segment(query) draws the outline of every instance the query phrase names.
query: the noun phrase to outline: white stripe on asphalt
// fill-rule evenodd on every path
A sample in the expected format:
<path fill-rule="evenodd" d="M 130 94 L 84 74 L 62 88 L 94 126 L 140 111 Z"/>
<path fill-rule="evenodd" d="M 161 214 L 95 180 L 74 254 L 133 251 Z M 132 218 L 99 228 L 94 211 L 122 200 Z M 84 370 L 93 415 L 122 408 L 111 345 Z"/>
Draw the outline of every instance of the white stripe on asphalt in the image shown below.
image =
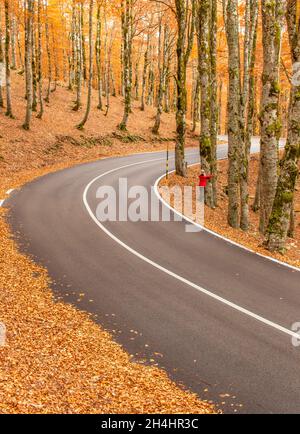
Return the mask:
<path fill-rule="evenodd" d="M 300 268 L 281 261 L 269 256 L 264 255 L 253 250 L 226 237 L 203 226 L 195 222 L 191 219 L 186 216 L 175 209 L 168 203 L 163 199 L 158 190 L 159 182 L 166 176 L 164 174 L 158 178 L 155 182 L 154 187 L 154 191 L 159 200 L 175 214 L 181 217 L 182 219 L 204 231 L 213 235 L 216 237 L 221 239 L 231 244 L 258 256 L 271 261 L 280 265 L 288 268 L 294 271 L 300 271 Z M 191 167 L 199 164 L 200 163 L 195 163 L 188 166 Z M 168 173 L 174 173 L 175 171 L 174 169 Z"/>
<path fill-rule="evenodd" d="M 171 271 L 146 257 L 129 246 L 114 235 L 99 221 L 93 213 L 87 201 L 87 193 L 92 184 L 98 180 L 112 173 L 122 169 L 138 165 L 150 163 L 157 161 L 162 161 L 165 159 L 163 158 L 162 158 L 133 163 L 112 169 L 96 177 L 89 182 L 84 191 L 83 196 L 83 202 L 90 216 L 96 225 L 112 239 L 117 243 L 135 256 L 159 270 L 185 284 L 214 299 L 232 308 L 237 311 L 246 315 L 260 322 L 273 328 L 297 339 L 300 339 L 300 335 L 299 334 L 271 321 L 244 308 L 212 292 L 207 290 L 183 277 Z"/>

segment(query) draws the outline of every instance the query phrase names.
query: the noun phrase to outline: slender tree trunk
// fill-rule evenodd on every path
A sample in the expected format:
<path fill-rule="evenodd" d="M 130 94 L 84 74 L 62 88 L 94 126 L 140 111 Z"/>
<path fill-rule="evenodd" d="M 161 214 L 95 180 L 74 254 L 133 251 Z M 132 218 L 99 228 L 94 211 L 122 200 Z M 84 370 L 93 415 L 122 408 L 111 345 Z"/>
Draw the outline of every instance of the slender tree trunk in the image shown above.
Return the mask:
<path fill-rule="evenodd" d="M 125 131 L 127 130 L 127 126 L 129 115 L 131 112 L 131 102 L 132 80 L 132 72 L 131 68 L 132 60 L 132 48 L 133 26 L 133 15 L 132 6 L 133 8 L 132 0 L 122 0 L 122 30 L 123 36 L 124 58 L 123 76 L 124 80 L 125 100 L 124 109 L 124 113 L 122 121 L 119 125 L 119 129 Z"/>
<path fill-rule="evenodd" d="M 0 3 L 0 58 L 1 72 L 4 71 L 5 66 L 4 57 L 3 47 L 2 40 L 3 35 L 2 34 L 2 7 Z M 1 83 L 0 88 L 0 107 L 3 108 L 4 106 L 4 104 L 2 90 L 3 83 Z"/>
<path fill-rule="evenodd" d="M 226 30 L 228 49 L 229 54 L 228 59 L 229 83 L 227 112 L 228 126 L 228 158 L 229 162 L 228 175 L 228 223 L 232 228 L 239 228 L 239 169 L 240 155 L 241 133 L 241 94 L 240 71 L 239 42 L 238 7 L 238 0 L 228 0 L 226 11 Z"/>
<path fill-rule="evenodd" d="M 167 31 L 167 26 L 165 25 L 163 30 L 162 23 L 162 17 L 161 15 L 159 25 L 159 30 L 158 53 L 158 63 L 159 81 L 158 86 L 157 107 L 157 111 L 154 125 L 152 129 L 152 134 L 158 134 L 159 132 L 161 121 L 161 117 L 163 110 L 164 81 L 165 73 L 166 55 L 168 40 Z"/>
<path fill-rule="evenodd" d="M 210 110 L 211 114 L 210 123 L 210 130 L 211 150 L 212 154 L 211 159 L 211 168 L 210 170 L 213 177 L 211 183 L 212 181 L 212 207 L 217 207 L 217 180 L 218 176 L 217 165 L 217 140 L 218 118 L 217 86 L 217 0 L 211 0 L 210 19 L 209 39 L 210 45 L 210 59 L 211 79 L 210 77 L 211 85 L 211 97 Z"/>
<path fill-rule="evenodd" d="M 210 48 L 209 40 L 210 30 L 210 0 L 202 0 L 199 2 L 198 19 L 199 30 L 198 35 L 198 60 L 201 95 L 201 111 L 200 109 L 201 125 L 200 136 L 199 140 L 200 150 L 201 170 L 207 175 L 211 173 L 212 159 L 211 126 L 211 81 Z M 205 189 L 205 204 L 213 208 L 213 194 L 211 181 L 209 181 Z"/>
<path fill-rule="evenodd" d="M 72 5 L 72 19 L 71 24 L 70 43 L 71 47 L 70 48 L 71 54 L 69 57 L 69 90 L 73 90 L 75 78 L 75 71 L 76 43 L 76 39 L 75 41 L 76 35 L 76 5 L 75 0 L 73 0 Z"/>
<path fill-rule="evenodd" d="M 242 230 L 247 231 L 249 226 L 248 186 L 249 154 L 250 154 L 251 138 L 251 133 L 249 129 L 252 125 L 252 121 L 249 125 L 249 116 L 252 116 L 252 107 L 249 106 L 254 102 L 250 100 L 250 68 L 253 72 L 255 61 L 255 53 L 254 42 L 256 37 L 256 33 L 258 10 L 258 4 L 257 0 L 246 0 L 245 9 L 245 18 L 244 47 L 243 83 L 241 105 L 241 116 L 243 124 L 241 127 L 242 134 L 240 170 L 240 199 L 241 203 L 240 222 L 240 226 Z"/>
<path fill-rule="evenodd" d="M 287 21 L 293 70 L 288 127 L 288 136 L 286 145 L 284 155 L 280 163 L 280 171 L 275 198 L 267 230 L 266 242 L 269 250 L 283 251 L 290 226 L 291 214 L 293 217 L 293 204 L 296 182 L 299 170 L 298 165 L 300 154 L 300 73 L 299 69 L 300 57 L 300 37 L 299 33 L 300 23 L 300 17 L 297 13 L 297 5 L 296 0 L 288 0 L 287 11 Z"/>
<path fill-rule="evenodd" d="M 278 143 L 281 132 L 281 124 L 278 114 L 278 108 L 280 91 L 279 78 L 279 65 L 281 41 L 281 26 L 282 0 L 275 0 L 271 2 L 268 0 L 262 0 L 263 45 L 263 74 L 262 78 L 263 82 L 262 98 L 260 119 L 261 125 L 261 186 L 260 209 L 260 231 L 264 234 L 267 228 L 275 196 L 277 183 L 278 157 Z"/>
<path fill-rule="evenodd" d="M 93 73 L 93 0 L 90 0 L 89 7 L 89 72 L 88 91 L 87 100 L 86 111 L 83 119 L 78 126 L 78 129 L 82 129 L 87 121 L 90 112 L 91 106 L 92 89 Z"/>
<path fill-rule="evenodd" d="M 223 83 L 222 79 L 220 79 L 219 86 L 219 94 L 218 111 L 218 134 L 221 135 L 222 133 L 222 99 Z"/>
<path fill-rule="evenodd" d="M 24 65 L 22 51 L 20 39 L 19 25 L 19 21 L 17 19 L 17 37 L 18 53 L 20 69 L 20 73 L 23 74 L 24 70 Z"/>
<path fill-rule="evenodd" d="M 81 108 L 82 104 L 81 102 L 82 90 L 82 42 L 81 31 L 82 33 L 81 24 L 81 19 L 80 17 L 81 11 L 80 7 L 78 10 L 79 17 L 78 15 L 76 22 L 77 23 L 76 28 L 76 58 L 77 62 L 76 69 L 76 100 L 74 108 L 73 106 L 73 111 L 77 111 Z"/>
<path fill-rule="evenodd" d="M 82 1 L 80 4 L 80 19 L 81 37 L 81 41 L 82 61 L 82 67 L 83 79 L 85 83 L 87 79 L 87 69 L 86 54 L 86 50 L 84 32 L 84 5 Z"/>
<path fill-rule="evenodd" d="M 42 0 L 38 0 L 37 9 L 37 17 L 38 23 L 37 21 L 38 30 L 37 28 L 38 33 L 37 50 L 37 75 L 38 95 L 39 107 L 39 111 L 37 115 L 37 118 L 42 119 L 44 111 L 44 107 L 42 91 L 43 84 L 42 81 L 42 30 L 41 9 L 41 4 Z"/>
<path fill-rule="evenodd" d="M 136 101 L 140 100 L 139 99 L 140 81 L 140 61 L 142 53 L 142 46 L 140 46 L 136 56 L 135 63 L 135 69 L 134 67 L 135 72 L 134 91 L 134 96 Z"/>
<path fill-rule="evenodd" d="M 102 84 L 101 63 L 101 53 L 102 49 L 101 32 L 101 3 L 99 2 L 97 6 L 97 24 L 96 43 L 95 47 L 96 53 L 96 63 L 97 69 L 98 91 L 98 103 L 97 108 L 100 110 L 104 109 L 103 108 L 102 95 Z"/>
<path fill-rule="evenodd" d="M 10 57 L 9 53 L 10 47 L 10 14 L 9 1 L 5 0 L 5 23 L 6 27 L 5 42 L 5 54 L 6 76 L 6 116 L 13 118 L 12 106 L 11 97 L 11 80 L 10 61 Z"/>
<path fill-rule="evenodd" d="M 12 15 L 11 22 L 11 68 L 12 70 L 16 70 L 17 69 L 16 66 L 16 19 L 14 15 Z"/>
<path fill-rule="evenodd" d="M 191 52 L 193 44 L 195 25 L 195 20 L 196 2 L 192 2 L 192 10 L 190 14 L 189 9 L 189 1 L 185 0 L 175 0 L 176 11 L 177 27 L 178 32 L 177 39 L 177 100 L 176 123 L 175 163 L 176 174 L 180 176 L 186 176 L 187 166 L 185 159 L 185 146 L 186 124 L 187 96 L 186 83 L 187 65 Z"/>
<path fill-rule="evenodd" d="M 46 47 L 48 63 L 48 82 L 47 93 L 45 99 L 45 100 L 48 104 L 50 100 L 51 89 L 52 75 L 52 67 L 51 58 L 50 43 L 49 26 L 48 7 L 46 3 L 45 10 L 45 25 L 46 43 Z"/>
<path fill-rule="evenodd" d="M 113 97 L 116 97 L 117 96 L 116 85 L 114 71 L 112 67 L 111 66 L 111 56 L 110 58 L 110 64 L 109 69 L 110 67 L 110 72 L 112 87 L 112 92 L 111 92 Z"/>
<path fill-rule="evenodd" d="M 26 28 L 25 45 L 25 50 L 26 54 L 25 61 L 26 95 L 26 103 L 27 101 L 25 120 L 23 127 L 26 131 L 30 129 L 30 125 L 32 112 L 33 92 L 33 85 L 32 62 L 32 27 L 34 7 L 34 0 L 27 0 Z"/>
<path fill-rule="evenodd" d="M 33 96 L 32 107 L 32 111 L 35 112 L 37 111 L 37 78 L 36 59 L 36 44 L 34 26 L 34 21 L 32 24 L 32 45 L 31 49 L 32 65 L 33 88 Z"/>
<path fill-rule="evenodd" d="M 150 46 L 150 52 L 148 74 L 148 85 L 146 103 L 149 107 L 149 105 L 153 105 L 154 99 L 154 93 L 155 75 L 153 69 L 153 51 L 154 47 L 152 46 Z"/>
<path fill-rule="evenodd" d="M 110 34 L 110 38 L 107 49 L 105 50 L 106 52 L 106 109 L 105 116 L 107 116 L 110 108 L 110 102 L 111 88 L 110 83 L 112 78 L 113 79 L 112 75 L 111 60 L 112 51 L 114 36 L 114 28 L 112 28 Z"/>
<path fill-rule="evenodd" d="M 261 183 L 261 167 L 259 164 L 259 169 L 256 184 L 256 189 L 254 201 L 252 206 L 252 210 L 255 212 L 257 212 L 260 208 Z"/>
<path fill-rule="evenodd" d="M 197 123 L 199 123 L 200 119 L 200 80 L 199 69 L 197 72 L 195 88 L 194 95 L 194 100 L 192 117 L 193 121 L 191 132 L 195 132 L 197 127 Z"/>
<path fill-rule="evenodd" d="M 147 78 L 147 72 L 149 64 L 149 58 L 150 38 L 150 30 L 149 28 L 147 35 L 147 43 L 145 52 L 144 57 L 143 74 L 142 81 L 142 85 L 141 104 L 141 111 L 144 111 L 145 109 L 145 97 Z"/>
<path fill-rule="evenodd" d="M 169 113 L 170 111 L 170 68 L 169 64 L 168 64 L 166 68 L 165 80 L 164 103 L 164 111 L 165 113 Z M 169 62 L 169 60 L 167 61 Z"/>
<path fill-rule="evenodd" d="M 54 27 L 52 23 L 51 27 L 52 39 L 53 52 L 54 66 L 54 85 L 52 89 L 51 88 L 51 93 L 55 92 L 57 89 L 57 83 L 59 79 L 59 62 L 57 56 L 57 51 L 56 49 Z"/>

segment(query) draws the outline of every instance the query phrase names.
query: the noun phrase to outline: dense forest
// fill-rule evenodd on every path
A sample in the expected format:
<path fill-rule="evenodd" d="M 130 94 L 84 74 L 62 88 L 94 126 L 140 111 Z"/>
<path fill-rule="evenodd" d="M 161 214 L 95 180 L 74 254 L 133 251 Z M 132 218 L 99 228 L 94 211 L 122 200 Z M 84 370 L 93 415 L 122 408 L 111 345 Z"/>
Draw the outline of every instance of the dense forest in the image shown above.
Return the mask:
<path fill-rule="evenodd" d="M 92 106 L 92 89 L 97 90 L 97 108 L 107 116 L 115 96 L 121 96 L 124 102 L 118 129 L 127 131 L 129 117 L 134 115 L 132 108 L 133 101 L 138 101 L 141 112 L 148 106 L 155 107 L 156 115 L 151 127 L 153 135 L 159 135 L 163 112 L 174 113 L 176 120 L 175 158 L 177 175 L 186 176 L 185 143 L 187 128 L 199 135 L 199 146 L 202 170 L 213 175 L 205 191 L 205 204 L 214 209 L 217 205 L 217 166 L 216 155 L 218 134 L 228 134 L 228 224 L 234 228 L 249 229 L 249 206 L 253 207 L 260 216 L 259 229 L 265 238 L 265 246 L 272 251 L 283 251 L 287 237 L 293 234 L 294 210 L 293 205 L 300 151 L 300 2 L 296 0 L 116 0 L 112 1 L 100 0 L 0 0 L 0 98 L 1 116 L 15 117 L 12 99 L 15 73 L 25 77 L 24 96 L 26 100 L 23 128 L 29 131 L 33 115 L 43 122 L 44 112 L 58 86 L 66 86 L 74 95 L 73 111 L 82 111 L 82 120 L 74 128 L 83 129 L 88 120 Z M 250 145 L 253 134 L 261 137 L 260 166 L 255 201 L 250 203 L 248 190 Z M 287 138 L 284 153 L 279 151 L 279 140 L 282 136 Z"/>

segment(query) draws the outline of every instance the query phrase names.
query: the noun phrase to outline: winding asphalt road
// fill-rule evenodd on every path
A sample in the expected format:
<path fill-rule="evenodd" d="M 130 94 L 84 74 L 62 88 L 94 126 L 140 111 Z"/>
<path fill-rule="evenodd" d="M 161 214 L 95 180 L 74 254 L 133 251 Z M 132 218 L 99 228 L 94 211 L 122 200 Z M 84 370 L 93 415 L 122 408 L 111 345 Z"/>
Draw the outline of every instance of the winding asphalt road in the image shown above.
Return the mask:
<path fill-rule="evenodd" d="M 96 190 L 101 185 L 109 185 L 117 188 L 120 177 L 126 177 L 130 186 L 135 185 L 152 186 L 165 169 L 165 152 L 108 159 L 81 165 L 42 177 L 14 192 L 4 204 L 10 208 L 10 221 L 23 251 L 32 255 L 38 263 L 46 266 L 53 281 L 53 290 L 67 301 L 77 304 L 82 309 L 97 314 L 97 321 L 113 333 L 117 341 L 138 360 L 142 358 L 152 359 L 167 371 L 172 378 L 188 387 L 205 399 L 211 399 L 226 412 L 253 413 L 300 412 L 300 348 L 292 345 L 290 332 L 292 323 L 300 321 L 300 272 L 266 259 L 231 244 L 207 232 L 186 233 L 184 222 L 107 222 L 98 224 L 94 214 L 97 206 Z M 199 158 L 196 150 L 189 150 L 186 155 L 189 163 L 197 162 Z M 223 145 L 218 148 L 218 158 L 226 158 L 228 148 Z M 78 294 L 83 292 L 87 295 L 78 303 Z M 258 143 L 254 141 L 252 151 L 258 151 Z"/>

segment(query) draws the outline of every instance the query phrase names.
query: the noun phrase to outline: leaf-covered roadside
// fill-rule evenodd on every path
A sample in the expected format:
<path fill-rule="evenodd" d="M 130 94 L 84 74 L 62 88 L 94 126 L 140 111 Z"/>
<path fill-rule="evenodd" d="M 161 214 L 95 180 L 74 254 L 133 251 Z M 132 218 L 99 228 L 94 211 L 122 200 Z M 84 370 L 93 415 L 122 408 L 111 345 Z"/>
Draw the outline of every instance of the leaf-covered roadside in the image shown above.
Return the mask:
<path fill-rule="evenodd" d="M 197 396 L 181 389 L 168 379 L 167 375 L 156 367 L 146 366 L 131 362 L 130 357 L 112 338 L 110 334 L 102 329 L 85 313 L 79 311 L 71 305 L 54 300 L 48 285 L 49 281 L 46 271 L 18 252 L 3 218 L 3 209 L 0 221 L 0 234 L 1 238 L 0 257 L 0 319 L 7 326 L 7 346 L 0 348 L 0 413 L 151 413 L 155 412 L 168 413 L 212 413 L 214 409 L 211 404 L 199 400 Z"/>

